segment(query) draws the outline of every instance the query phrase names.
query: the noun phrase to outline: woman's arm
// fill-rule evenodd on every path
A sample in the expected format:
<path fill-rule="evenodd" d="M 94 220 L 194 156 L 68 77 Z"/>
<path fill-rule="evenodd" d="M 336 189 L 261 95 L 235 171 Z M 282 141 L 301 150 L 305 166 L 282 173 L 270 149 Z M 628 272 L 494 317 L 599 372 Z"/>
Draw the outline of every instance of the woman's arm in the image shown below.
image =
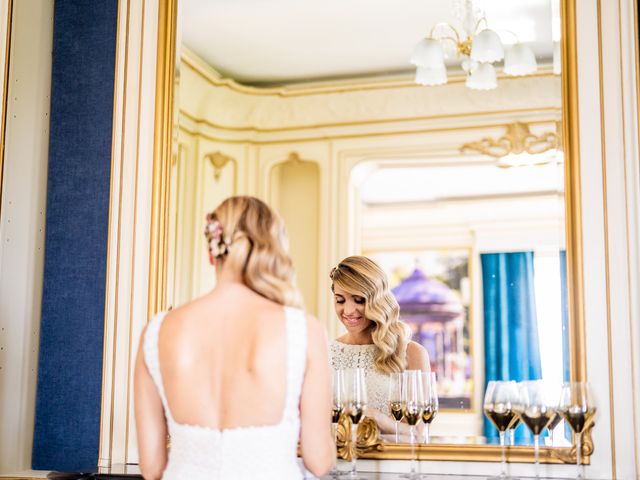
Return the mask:
<path fill-rule="evenodd" d="M 308 332 L 308 340 L 307 361 L 300 403 L 301 429 L 300 440 L 302 457 L 305 467 L 314 475 L 320 477 L 325 474 L 334 463 L 336 458 L 335 446 L 331 429 L 331 383 L 326 333 L 323 328 L 315 318 L 309 316 L 307 320 Z"/>
<path fill-rule="evenodd" d="M 143 355 L 143 345 L 146 328 L 142 333 L 136 360 L 134 379 L 134 400 L 137 436 L 139 457 L 139 466 L 143 477 L 147 480 L 160 479 L 167 463 L 167 425 L 161 400 L 156 387 L 144 361 Z"/>
<path fill-rule="evenodd" d="M 407 346 L 407 370 L 413 370 L 430 371 L 430 364 L 428 354 L 425 348 L 421 345 L 414 341 L 410 341 Z"/>

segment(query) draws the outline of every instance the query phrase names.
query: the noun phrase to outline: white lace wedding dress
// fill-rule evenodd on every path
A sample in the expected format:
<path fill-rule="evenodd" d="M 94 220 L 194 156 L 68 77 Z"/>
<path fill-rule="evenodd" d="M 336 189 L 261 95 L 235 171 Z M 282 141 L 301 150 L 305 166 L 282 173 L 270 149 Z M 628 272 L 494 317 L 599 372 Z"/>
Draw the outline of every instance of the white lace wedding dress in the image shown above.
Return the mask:
<path fill-rule="evenodd" d="M 162 400 L 171 440 L 168 462 L 162 478 L 166 480 L 181 479 L 185 480 L 216 479 L 252 480 L 259 479 L 269 480 L 302 479 L 303 474 L 298 462 L 296 453 L 300 427 L 299 402 L 306 361 L 307 340 L 306 319 L 302 310 L 285 307 L 287 340 L 287 391 L 282 420 L 277 425 L 233 428 L 222 430 L 199 426 L 177 423 L 173 418 L 166 399 L 159 366 L 158 349 L 158 333 L 166 312 L 156 315 L 148 325 L 144 342 L 144 358 Z"/>
<path fill-rule="evenodd" d="M 365 371 L 365 381 L 367 389 L 367 406 L 372 407 L 377 409 L 386 415 L 390 415 L 388 401 L 389 375 L 377 371 L 374 362 L 374 355 L 377 347 L 373 344 L 361 345 L 354 345 L 346 344 L 336 341 L 330 342 L 330 353 L 332 369 L 363 368 Z"/>

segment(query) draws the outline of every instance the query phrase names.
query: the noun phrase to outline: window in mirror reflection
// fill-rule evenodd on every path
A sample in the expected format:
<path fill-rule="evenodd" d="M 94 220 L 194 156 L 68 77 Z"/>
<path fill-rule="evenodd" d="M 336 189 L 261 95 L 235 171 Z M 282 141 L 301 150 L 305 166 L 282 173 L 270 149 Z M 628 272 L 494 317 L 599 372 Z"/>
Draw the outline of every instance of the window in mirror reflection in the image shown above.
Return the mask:
<path fill-rule="evenodd" d="M 414 339 L 429 350 L 432 370 L 437 372 L 443 416 L 433 426 L 434 438 L 454 432 L 459 436 L 479 436 L 489 443 L 498 443 L 498 432 L 482 415 L 482 399 L 489 380 L 542 380 L 559 385 L 568 375 L 565 248 L 564 243 L 564 195 L 562 162 L 556 161 L 547 164 L 500 168 L 492 161 L 479 158 L 436 162 L 433 158 L 421 165 L 393 168 L 391 161 L 362 163 L 355 168 L 361 248 L 385 269 L 401 308 L 401 318 L 411 326 Z M 515 444 L 532 444 L 531 433 L 519 425 L 512 434 Z M 455 425 L 455 417 L 463 414 L 473 415 L 462 427 Z M 567 439 L 560 433 L 554 437 L 554 444 L 565 444 Z M 541 438 L 542 445 L 551 443 L 545 433 Z"/>

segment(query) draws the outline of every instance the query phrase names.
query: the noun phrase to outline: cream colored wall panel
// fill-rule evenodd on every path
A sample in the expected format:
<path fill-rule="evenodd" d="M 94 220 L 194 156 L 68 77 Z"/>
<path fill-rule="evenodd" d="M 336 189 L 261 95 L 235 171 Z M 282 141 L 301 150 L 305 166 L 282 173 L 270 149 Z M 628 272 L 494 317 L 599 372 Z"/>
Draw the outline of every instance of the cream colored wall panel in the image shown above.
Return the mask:
<path fill-rule="evenodd" d="M 270 176 L 277 179 L 277 190 L 271 191 L 272 204 L 283 218 L 287 227 L 290 246 L 290 253 L 296 269 L 296 277 L 298 286 L 303 296 L 305 308 L 310 314 L 317 315 L 317 292 L 319 282 L 325 283 L 317 261 L 319 249 L 320 170 L 315 162 L 297 158 L 277 165 L 271 169 Z"/>
<path fill-rule="evenodd" d="M 0 443 L 0 473 L 30 469 L 33 440 L 43 269 L 44 265 L 45 221 L 51 76 L 51 58 L 53 34 L 53 0 L 22 0 L 13 2 L 13 16 L 7 108 L 7 124 L 5 142 L 0 234 Z M 7 2 L 2 2 L 0 22 L 6 22 Z"/>
<path fill-rule="evenodd" d="M 246 150 L 243 145 L 235 145 L 223 144 L 200 138 L 198 142 L 197 167 L 197 174 L 196 179 L 198 183 L 196 199 L 196 214 L 192 228 L 194 235 L 193 247 L 196 270 L 193 297 L 203 295 L 212 289 L 215 284 L 215 269 L 210 265 L 206 243 L 203 233 L 206 214 L 210 212 L 226 198 L 236 194 L 240 176 L 244 174 L 242 166 L 246 163 L 244 157 Z M 216 179 L 214 166 L 211 161 L 211 156 L 218 154 L 229 160 L 219 172 L 219 178 Z"/>
<path fill-rule="evenodd" d="M 132 372 L 140 334 L 147 321 L 152 166 L 153 138 L 149 133 L 153 131 L 155 87 L 155 56 L 157 29 L 157 1 L 145 0 L 140 2 L 119 1 L 118 34 L 116 62 L 112 165 L 105 320 L 105 332 L 99 461 L 99 466 L 108 466 L 112 463 L 137 462 L 133 408 Z"/>
<path fill-rule="evenodd" d="M 320 321 L 326 325 L 329 331 L 330 335 L 334 336 L 336 331 L 335 318 L 331 304 L 331 297 L 329 289 L 328 273 L 336 261 L 332 248 L 331 240 L 336 228 L 330 213 L 332 199 L 330 189 L 331 182 L 330 163 L 331 148 L 326 143 L 311 142 L 307 143 L 262 146 L 256 149 L 258 160 L 256 180 L 258 181 L 256 194 L 266 200 L 274 199 L 274 193 L 271 189 L 271 172 L 279 165 L 287 161 L 291 153 L 295 153 L 302 159 L 317 164 L 319 174 L 318 181 L 319 209 L 317 214 L 319 219 L 317 244 L 318 248 L 317 253 L 312 257 L 316 264 L 314 269 L 317 273 L 318 277 L 315 283 L 316 295 L 315 313 Z M 309 285 L 313 285 L 313 281 L 309 281 Z"/>
<path fill-rule="evenodd" d="M 638 92 L 640 88 L 640 75 L 637 50 L 640 31 L 637 14 L 638 2 L 620 2 L 620 36 L 622 48 L 623 82 L 623 96 L 625 135 L 625 185 L 627 208 L 626 220 L 628 236 L 627 240 L 628 248 L 629 291 L 630 333 L 629 338 L 631 353 L 630 363 L 631 367 L 633 399 L 633 409 L 634 455 L 635 475 L 640 478 L 640 294 L 640 227 L 638 210 L 640 203 L 640 158 L 639 151 L 640 141 L 638 120 L 640 117 Z"/>

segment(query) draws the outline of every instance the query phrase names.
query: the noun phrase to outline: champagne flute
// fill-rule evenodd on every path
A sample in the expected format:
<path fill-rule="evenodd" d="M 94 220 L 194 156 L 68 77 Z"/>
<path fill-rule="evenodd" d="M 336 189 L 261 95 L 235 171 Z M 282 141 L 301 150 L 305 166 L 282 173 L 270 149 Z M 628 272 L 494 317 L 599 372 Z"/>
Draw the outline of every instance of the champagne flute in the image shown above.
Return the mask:
<path fill-rule="evenodd" d="M 403 415 L 410 427 L 411 449 L 412 449 L 411 462 L 411 472 L 407 475 L 402 475 L 402 477 L 411 479 L 420 478 L 416 471 L 415 432 L 415 426 L 420 421 L 424 404 L 424 398 L 421 374 L 420 370 L 406 370 L 403 375 L 402 389 L 403 405 Z"/>
<path fill-rule="evenodd" d="M 337 425 L 345 407 L 345 388 L 344 371 L 339 369 L 337 370 L 333 370 L 332 375 L 332 393 L 333 397 L 332 412 L 332 424 L 334 440 L 337 444 Z M 344 473 L 337 469 L 335 462 L 329 474 L 334 478 Z"/>
<path fill-rule="evenodd" d="M 590 387 L 587 382 L 568 382 L 563 385 L 560 398 L 559 408 L 559 412 L 572 429 L 575 434 L 576 440 L 576 450 L 577 478 L 582 478 L 581 460 L 582 438 L 582 434 L 586 429 L 592 425 L 596 413 L 596 409 Z"/>
<path fill-rule="evenodd" d="M 541 380 L 535 381 L 526 381 L 519 384 L 519 401 L 514 405 L 514 409 L 518 414 L 522 421 L 529 429 L 533 433 L 534 439 L 535 477 L 539 479 L 539 438 L 541 433 L 551 422 L 557 415 L 553 405 Z"/>
<path fill-rule="evenodd" d="M 485 414 L 499 432 L 501 451 L 501 472 L 499 478 L 506 478 L 506 456 L 505 433 L 513 424 L 518 417 L 512 407 L 518 400 L 518 390 L 515 381 L 490 381 L 487 386 L 484 400 L 483 409 Z"/>
<path fill-rule="evenodd" d="M 424 406 L 422 414 L 422 419 L 425 424 L 424 431 L 424 443 L 426 444 L 430 443 L 430 425 L 434 419 L 439 409 L 439 403 L 437 391 L 436 372 L 421 372 L 421 376 L 423 385 L 424 401 Z"/>
<path fill-rule="evenodd" d="M 388 399 L 390 412 L 395 421 L 395 444 L 399 442 L 398 434 L 399 422 L 403 419 L 402 404 L 402 373 L 393 373 L 390 375 Z"/>
<path fill-rule="evenodd" d="M 345 411 L 349 414 L 351 421 L 351 427 L 352 457 L 351 469 L 349 473 L 349 478 L 353 479 L 357 479 L 357 469 L 356 460 L 357 452 L 356 448 L 357 442 L 357 427 L 364 413 L 367 401 L 367 395 L 364 369 L 360 368 L 354 368 L 345 371 L 346 399 Z"/>

